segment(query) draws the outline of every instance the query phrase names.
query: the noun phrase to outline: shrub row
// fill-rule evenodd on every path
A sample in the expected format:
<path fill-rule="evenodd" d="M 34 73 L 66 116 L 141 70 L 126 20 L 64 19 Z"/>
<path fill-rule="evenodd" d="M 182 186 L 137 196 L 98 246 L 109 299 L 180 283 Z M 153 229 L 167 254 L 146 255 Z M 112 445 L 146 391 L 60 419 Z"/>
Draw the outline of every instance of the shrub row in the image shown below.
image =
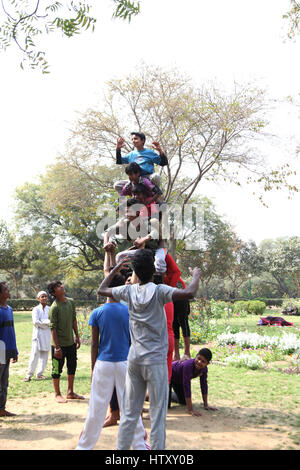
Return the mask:
<path fill-rule="evenodd" d="M 38 305 L 38 301 L 35 299 L 9 299 L 8 301 L 8 305 L 10 305 L 14 311 L 31 311 L 34 307 Z M 76 307 L 88 308 L 93 309 L 99 306 L 99 302 L 95 300 L 74 300 L 75 302 Z"/>
<path fill-rule="evenodd" d="M 259 300 L 249 300 L 247 301 L 238 301 L 234 303 L 233 307 L 234 313 L 238 313 L 243 311 L 249 313 L 247 314 L 261 315 L 263 314 L 266 308 L 266 304 L 263 302 Z"/>

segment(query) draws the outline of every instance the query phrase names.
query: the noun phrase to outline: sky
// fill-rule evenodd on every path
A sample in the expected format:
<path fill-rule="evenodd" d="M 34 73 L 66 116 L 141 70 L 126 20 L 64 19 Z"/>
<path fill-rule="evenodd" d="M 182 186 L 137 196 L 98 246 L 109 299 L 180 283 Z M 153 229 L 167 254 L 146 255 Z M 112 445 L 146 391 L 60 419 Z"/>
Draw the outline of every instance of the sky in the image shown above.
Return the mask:
<path fill-rule="evenodd" d="M 0 53 L 1 86 L 0 91 L 0 150 L 1 172 L 0 197 L 0 218 L 12 222 L 13 210 L 13 194 L 16 187 L 37 178 L 64 148 L 70 128 L 80 112 L 99 105 L 106 81 L 111 78 L 121 78 L 134 71 L 141 62 L 168 68 L 175 66 L 191 76 L 196 86 L 213 81 L 229 91 L 235 82 L 242 84 L 252 82 L 266 90 L 272 105 L 267 117 L 270 122 L 268 131 L 273 137 L 267 136 L 256 145 L 263 158 L 276 166 L 288 162 L 300 173 L 300 158 L 296 154 L 296 148 L 299 143 L 300 108 L 286 102 L 288 95 L 300 102 L 300 38 L 295 41 L 287 41 L 285 20 L 281 17 L 289 8 L 289 0 L 141 0 L 141 14 L 128 23 L 111 19 L 113 5 L 111 0 L 100 0 L 91 12 L 98 18 L 95 33 L 88 32 L 69 40 L 56 35 L 43 38 L 43 47 L 47 52 L 51 73 L 43 76 L 39 71 L 22 71 L 19 66 L 20 54 L 13 45 L 4 53 Z M 289 201 L 286 191 L 267 193 L 265 198 L 268 208 L 264 207 L 253 194 L 254 187 L 238 188 L 227 183 L 215 184 L 201 182 L 200 193 L 212 199 L 219 214 L 224 214 L 243 240 L 251 239 L 259 243 L 264 239 L 295 235 L 300 236 L 300 192 Z"/>

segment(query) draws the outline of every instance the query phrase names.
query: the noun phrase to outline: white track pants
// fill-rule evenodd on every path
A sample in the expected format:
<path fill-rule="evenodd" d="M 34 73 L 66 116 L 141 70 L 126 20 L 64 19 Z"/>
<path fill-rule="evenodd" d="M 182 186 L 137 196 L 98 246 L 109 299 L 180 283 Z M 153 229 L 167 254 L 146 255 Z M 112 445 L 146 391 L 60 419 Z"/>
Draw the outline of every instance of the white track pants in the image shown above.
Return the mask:
<path fill-rule="evenodd" d="M 107 412 L 108 406 L 112 397 L 114 386 L 116 390 L 119 406 L 122 407 L 122 401 L 125 385 L 127 366 L 127 361 L 121 362 L 109 362 L 97 360 L 94 367 L 89 406 L 88 412 L 83 431 L 78 443 L 76 450 L 90 450 L 94 448 L 100 436 Z M 144 439 L 145 430 L 140 416 L 137 424 L 132 445 L 134 450 L 147 450 Z M 122 415 L 122 409 L 121 407 L 120 412 Z"/>
<path fill-rule="evenodd" d="M 37 377 L 41 376 L 46 368 L 48 360 L 49 352 L 50 351 L 40 351 L 38 348 L 38 341 L 33 339 L 32 344 L 31 355 L 30 357 L 28 370 L 27 375 L 28 379 L 29 378 L 33 377 L 34 374 L 37 367 L 36 377 L 37 375 Z"/>

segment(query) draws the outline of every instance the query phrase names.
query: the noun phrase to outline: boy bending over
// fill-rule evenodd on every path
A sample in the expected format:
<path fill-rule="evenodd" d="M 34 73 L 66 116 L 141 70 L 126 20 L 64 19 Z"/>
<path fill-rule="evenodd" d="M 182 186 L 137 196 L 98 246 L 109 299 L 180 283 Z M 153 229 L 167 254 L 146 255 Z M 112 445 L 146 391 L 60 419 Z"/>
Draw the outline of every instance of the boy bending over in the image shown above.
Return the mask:
<path fill-rule="evenodd" d="M 198 353 L 195 359 L 189 359 L 181 361 L 174 361 L 172 364 L 172 371 L 171 386 L 175 392 L 175 397 L 172 393 L 172 400 L 180 404 L 187 406 L 188 413 L 193 416 L 201 416 L 201 413 L 193 409 L 191 394 L 191 379 L 198 377 L 200 377 L 200 384 L 203 400 L 205 410 L 217 410 L 215 408 L 208 406 L 208 396 L 207 373 L 207 367 L 211 361 L 212 355 L 211 351 L 206 348 L 202 348 Z"/>

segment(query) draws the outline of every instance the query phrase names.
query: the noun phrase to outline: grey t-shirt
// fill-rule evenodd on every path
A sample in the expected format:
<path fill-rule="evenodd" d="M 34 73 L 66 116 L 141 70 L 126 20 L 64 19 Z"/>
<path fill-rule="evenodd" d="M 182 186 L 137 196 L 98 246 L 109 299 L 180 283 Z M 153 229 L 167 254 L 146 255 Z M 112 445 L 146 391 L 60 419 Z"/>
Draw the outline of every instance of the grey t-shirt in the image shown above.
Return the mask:
<path fill-rule="evenodd" d="M 164 305 L 172 301 L 172 296 L 175 288 L 163 284 L 157 285 L 151 282 L 144 285 L 135 284 L 116 287 L 112 288 L 112 294 L 114 299 L 119 302 L 122 300 L 127 302 L 130 316 L 130 323 L 131 345 L 128 357 L 129 361 L 144 365 L 165 363 L 167 358 L 168 348 L 168 336 L 165 310 Z"/>

